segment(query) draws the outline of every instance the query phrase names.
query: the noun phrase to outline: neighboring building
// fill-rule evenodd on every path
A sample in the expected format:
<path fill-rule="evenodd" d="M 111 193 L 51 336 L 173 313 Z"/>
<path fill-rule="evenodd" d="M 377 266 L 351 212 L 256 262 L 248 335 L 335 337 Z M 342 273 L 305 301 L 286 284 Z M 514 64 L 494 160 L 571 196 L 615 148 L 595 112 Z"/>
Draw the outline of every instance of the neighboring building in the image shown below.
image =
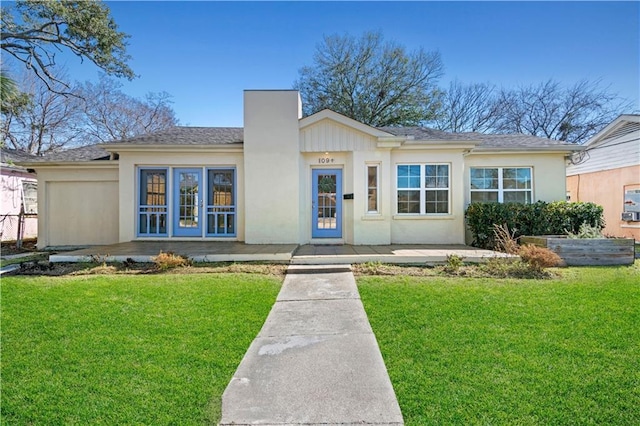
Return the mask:
<path fill-rule="evenodd" d="M 1 189 L 0 218 L 0 240 L 5 241 L 14 241 L 20 239 L 32 239 L 37 237 L 37 181 L 35 173 L 23 167 L 18 166 L 14 163 L 25 161 L 29 161 L 35 157 L 19 151 L 5 148 L 0 148 L 0 185 Z"/>
<path fill-rule="evenodd" d="M 640 241 L 640 115 L 622 115 L 584 144 L 584 151 L 574 154 L 572 164 L 567 167 L 567 180 L 568 198 L 572 201 L 584 201 L 593 202 L 603 206 L 606 225 L 604 234 L 620 237 L 632 237 Z"/>
<path fill-rule="evenodd" d="M 552 201 L 565 199 L 565 157 L 580 147 L 546 139 L 522 135 L 453 134 L 424 128 L 373 128 L 327 109 L 302 119 L 299 92 L 289 91 L 244 91 L 244 128 L 177 127 L 141 137 L 72 150 L 27 164 L 38 172 L 40 205 L 46 205 L 39 222 L 39 246 L 91 245 L 141 240 L 236 240 L 251 244 L 273 243 L 383 245 L 392 243 L 461 244 L 465 242 L 464 208 L 472 201 Z"/>

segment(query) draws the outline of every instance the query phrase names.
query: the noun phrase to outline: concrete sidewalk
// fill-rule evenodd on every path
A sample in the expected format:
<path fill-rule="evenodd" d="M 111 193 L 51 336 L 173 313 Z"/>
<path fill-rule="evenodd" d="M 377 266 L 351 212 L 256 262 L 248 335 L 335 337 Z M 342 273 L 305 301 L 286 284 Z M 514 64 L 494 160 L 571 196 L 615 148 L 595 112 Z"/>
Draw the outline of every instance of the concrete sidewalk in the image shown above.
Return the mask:
<path fill-rule="evenodd" d="M 333 266 L 330 270 L 320 267 L 292 265 L 276 301 L 261 331 L 248 350 L 222 397 L 222 425 L 256 424 L 269 425 L 355 424 L 402 425 L 403 419 L 375 337 L 371 329 L 349 266 Z"/>

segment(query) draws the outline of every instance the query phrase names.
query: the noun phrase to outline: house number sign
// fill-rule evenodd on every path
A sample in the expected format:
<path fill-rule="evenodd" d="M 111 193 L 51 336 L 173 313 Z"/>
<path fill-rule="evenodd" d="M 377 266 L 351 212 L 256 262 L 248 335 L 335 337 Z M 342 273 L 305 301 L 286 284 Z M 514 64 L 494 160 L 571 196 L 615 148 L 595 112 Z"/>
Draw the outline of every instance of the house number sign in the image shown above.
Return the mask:
<path fill-rule="evenodd" d="M 318 159 L 318 163 L 321 164 L 325 164 L 334 163 L 334 159 L 333 158 L 325 157 L 319 157 Z"/>

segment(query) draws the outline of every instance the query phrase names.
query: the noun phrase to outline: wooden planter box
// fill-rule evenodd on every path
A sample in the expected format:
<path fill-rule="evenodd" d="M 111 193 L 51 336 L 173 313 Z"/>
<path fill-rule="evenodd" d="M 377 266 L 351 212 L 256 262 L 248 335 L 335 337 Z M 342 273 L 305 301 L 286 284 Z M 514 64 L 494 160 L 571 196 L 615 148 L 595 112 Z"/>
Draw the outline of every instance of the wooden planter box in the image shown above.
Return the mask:
<path fill-rule="evenodd" d="M 634 239 L 614 238 L 590 239 L 571 239 L 564 236 L 524 236 L 520 238 L 520 244 L 533 244 L 542 247 L 548 248 L 560 256 L 568 266 L 626 265 L 633 264 L 635 256 Z"/>

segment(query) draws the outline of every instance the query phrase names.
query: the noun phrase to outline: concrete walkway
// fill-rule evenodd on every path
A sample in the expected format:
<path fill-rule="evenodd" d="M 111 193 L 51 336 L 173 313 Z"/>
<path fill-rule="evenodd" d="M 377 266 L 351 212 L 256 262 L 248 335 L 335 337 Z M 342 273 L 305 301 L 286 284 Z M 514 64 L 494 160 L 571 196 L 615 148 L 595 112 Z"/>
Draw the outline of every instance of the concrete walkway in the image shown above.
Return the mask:
<path fill-rule="evenodd" d="M 389 425 L 403 425 L 403 419 L 376 340 L 364 311 L 350 266 L 313 266 L 291 265 L 277 299 L 261 331 L 248 350 L 222 397 L 222 425 L 256 424 L 267 425 L 360 424 Z"/>

